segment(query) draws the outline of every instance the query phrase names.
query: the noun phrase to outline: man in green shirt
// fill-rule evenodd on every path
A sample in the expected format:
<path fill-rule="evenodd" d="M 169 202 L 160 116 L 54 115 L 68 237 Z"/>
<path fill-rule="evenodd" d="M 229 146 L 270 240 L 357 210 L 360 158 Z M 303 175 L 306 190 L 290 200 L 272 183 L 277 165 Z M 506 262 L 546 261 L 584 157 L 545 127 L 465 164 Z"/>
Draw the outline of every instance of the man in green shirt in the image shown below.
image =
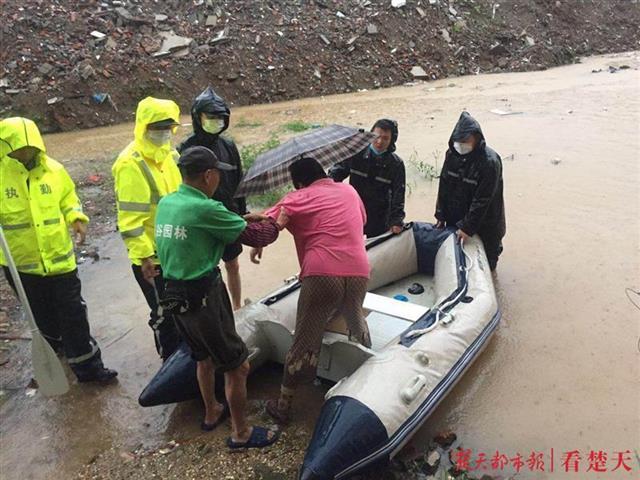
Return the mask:
<path fill-rule="evenodd" d="M 183 179 L 178 191 L 163 198 L 158 205 L 155 234 L 158 255 L 166 284 L 165 294 L 162 300 L 163 307 L 176 313 L 178 327 L 189 346 L 197 363 L 197 378 L 205 406 L 205 417 L 201 428 L 211 430 L 226 418 L 225 407 L 215 399 L 215 370 L 225 374 L 225 392 L 231 416 L 232 432 L 226 444 L 231 448 L 265 447 L 277 441 L 277 432 L 256 426 L 249 426 L 246 417 L 246 380 L 249 370 L 247 347 L 237 333 L 229 297 L 217 266 L 222 256 L 225 245 L 238 241 L 250 246 L 265 246 L 275 241 L 286 220 L 284 214 L 276 221 L 262 215 L 248 214 L 242 217 L 226 209 L 222 203 L 211 198 L 220 181 L 221 171 L 230 168 L 228 164 L 219 161 L 214 153 L 206 147 L 196 146 L 183 151 L 178 163 Z"/>

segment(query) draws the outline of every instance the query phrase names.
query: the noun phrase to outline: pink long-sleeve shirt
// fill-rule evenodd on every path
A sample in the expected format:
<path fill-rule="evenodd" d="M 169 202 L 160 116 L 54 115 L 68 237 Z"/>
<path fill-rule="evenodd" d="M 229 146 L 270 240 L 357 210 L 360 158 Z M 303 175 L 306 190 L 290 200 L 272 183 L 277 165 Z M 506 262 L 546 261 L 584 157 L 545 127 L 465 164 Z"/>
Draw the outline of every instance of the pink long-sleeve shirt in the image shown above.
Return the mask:
<path fill-rule="evenodd" d="M 289 193 L 282 198 L 280 202 L 265 213 L 275 219 L 283 206 L 290 219 L 287 228 L 293 236 L 301 269 L 300 278 L 311 276 L 340 276 L 369 277 L 370 269 L 363 236 L 363 226 L 366 221 L 366 214 L 362 201 L 354 188 L 347 184 L 338 183 L 329 178 L 318 180 L 306 187 Z"/>

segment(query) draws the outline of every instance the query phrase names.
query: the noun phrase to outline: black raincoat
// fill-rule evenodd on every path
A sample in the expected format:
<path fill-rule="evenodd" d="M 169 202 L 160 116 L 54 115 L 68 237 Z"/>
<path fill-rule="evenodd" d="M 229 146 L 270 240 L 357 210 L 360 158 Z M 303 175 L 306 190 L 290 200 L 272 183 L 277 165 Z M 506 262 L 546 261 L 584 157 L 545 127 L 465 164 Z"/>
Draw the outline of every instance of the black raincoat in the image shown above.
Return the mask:
<path fill-rule="evenodd" d="M 349 183 L 355 188 L 362 200 L 366 210 L 367 220 L 364 231 L 367 237 L 373 237 L 383 234 L 393 226 L 402 226 L 405 216 L 404 206 L 405 200 L 405 168 L 402 159 L 394 153 L 396 144 L 392 143 L 387 151 L 380 155 L 375 155 L 368 147 L 352 157 L 333 166 L 328 172 L 330 177 L 337 181 L 342 181 L 349 175 Z"/>
<path fill-rule="evenodd" d="M 236 146 L 233 141 L 220 135 L 229 127 L 230 110 L 224 101 L 211 87 L 207 87 L 201 94 L 196 97 L 191 109 L 191 113 L 194 133 L 183 142 L 178 148 L 179 153 L 192 146 L 203 146 L 212 150 L 217 155 L 218 159 L 233 166 L 234 170 L 221 172 L 221 182 L 212 198 L 222 202 L 226 208 L 240 215 L 247 213 L 245 198 L 233 198 L 243 174 L 240 156 Z M 215 114 L 224 118 L 225 125 L 222 131 L 215 135 L 205 132 L 202 127 L 201 118 L 201 113 Z"/>
<path fill-rule="evenodd" d="M 506 232 L 506 225 L 503 192 L 502 164 L 500 156 L 492 149 L 487 146 L 479 123 L 467 112 L 463 112 L 451 135 L 440 178 L 435 217 L 448 225 L 453 225 L 470 235 L 478 234 L 482 238 L 491 269 L 495 268 L 498 257 L 502 249 L 501 240 Z M 473 151 L 466 155 L 459 155 L 452 144 L 463 141 L 472 134 L 478 134 L 480 139 Z"/>

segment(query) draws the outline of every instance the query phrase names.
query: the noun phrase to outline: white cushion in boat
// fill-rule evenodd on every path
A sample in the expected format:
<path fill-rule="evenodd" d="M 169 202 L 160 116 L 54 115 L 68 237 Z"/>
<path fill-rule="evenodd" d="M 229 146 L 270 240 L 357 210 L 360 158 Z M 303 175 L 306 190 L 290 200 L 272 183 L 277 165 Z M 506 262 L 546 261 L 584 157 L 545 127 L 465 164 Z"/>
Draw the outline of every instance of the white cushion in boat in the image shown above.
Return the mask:
<path fill-rule="evenodd" d="M 408 302 L 402 301 L 372 293 L 367 293 L 364 300 L 363 307 L 367 310 L 373 311 L 412 321 L 416 321 L 430 309 L 426 307 Z"/>

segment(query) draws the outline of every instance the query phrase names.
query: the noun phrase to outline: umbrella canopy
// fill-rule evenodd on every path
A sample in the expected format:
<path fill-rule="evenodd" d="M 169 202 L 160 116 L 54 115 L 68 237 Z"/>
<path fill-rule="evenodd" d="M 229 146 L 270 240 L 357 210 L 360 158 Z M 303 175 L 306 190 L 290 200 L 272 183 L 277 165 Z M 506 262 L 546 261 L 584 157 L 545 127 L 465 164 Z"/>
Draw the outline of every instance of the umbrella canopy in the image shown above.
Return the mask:
<path fill-rule="evenodd" d="M 315 158 L 325 169 L 356 154 L 370 144 L 376 136 L 372 133 L 356 128 L 338 125 L 331 125 L 291 139 L 281 145 L 258 156 L 252 166 L 247 172 L 239 185 L 235 195 L 239 197 L 264 193 L 281 187 L 290 182 L 290 176 L 288 170 L 289 165 L 303 156 Z"/>

